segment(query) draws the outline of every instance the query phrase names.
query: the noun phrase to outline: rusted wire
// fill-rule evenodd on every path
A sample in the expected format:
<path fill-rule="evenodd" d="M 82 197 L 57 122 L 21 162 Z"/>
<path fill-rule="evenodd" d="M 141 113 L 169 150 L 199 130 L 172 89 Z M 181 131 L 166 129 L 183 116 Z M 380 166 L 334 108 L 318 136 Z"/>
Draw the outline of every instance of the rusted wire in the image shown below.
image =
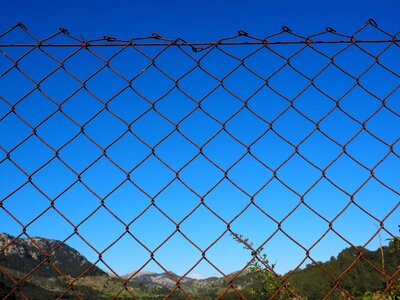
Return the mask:
<path fill-rule="evenodd" d="M 330 277 L 335 284 L 324 298 L 327 299 L 338 289 L 351 300 L 355 297 L 341 285 L 341 279 L 359 261 L 364 261 L 391 283 L 387 288 L 399 289 L 392 282 L 398 274 L 387 274 L 380 268 L 363 256 L 364 248 L 383 231 L 393 238 L 397 238 L 397 233 L 385 228 L 385 222 L 399 207 L 400 201 L 382 218 L 377 217 L 355 200 L 356 194 L 372 179 L 377 181 L 386 189 L 400 197 L 400 192 L 375 174 L 376 169 L 392 155 L 400 159 L 395 147 L 400 139 L 400 133 L 394 141 L 389 142 L 370 130 L 367 123 L 383 109 L 400 119 L 400 113 L 386 103 L 400 88 L 399 84 L 384 96 L 378 94 L 362 82 L 363 76 L 378 66 L 392 75 L 397 81 L 400 77 L 399 70 L 385 64 L 381 59 L 391 46 L 399 48 L 398 33 L 393 34 L 383 30 L 372 19 L 351 35 L 342 34 L 328 26 L 325 31 L 308 36 L 298 35 L 285 25 L 280 32 L 262 38 L 256 37 L 241 29 L 235 35 L 212 42 L 188 42 L 182 39 L 167 39 L 156 33 L 149 36 L 125 40 L 107 36 L 98 39 L 88 40 L 74 36 L 63 28 L 45 39 L 38 39 L 21 22 L 0 35 L 0 53 L 10 66 L 0 68 L 0 82 L 10 72 L 15 71 L 32 84 L 32 88 L 17 99 L 7 99 L 0 90 L 0 103 L 7 108 L 0 116 L 0 125 L 8 116 L 13 116 L 30 128 L 31 133 L 10 148 L 0 143 L 0 164 L 10 163 L 27 178 L 25 182 L 0 199 L 0 210 L 14 220 L 21 228 L 21 233 L 7 244 L 2 246 L 0 252 L 6 251 L 18 238 L 27 237 L 46 257 L 36 267 L 18 279 L 4 269 L 0 269 L 15 285 L 6 297 L 16 294 L 28 300 L 21 286 L 35 271 L 48 262 L 69 287 L 58 296 L 61 298 L 71 292 L 77 299 L 84 299 L 74 288 L 74 284 L 94 267 L 85 270 L 77 277 L 72 279 L 61 271 L 49 256 L 73 237 L 79 237 L 99 258 L 92 263 L 105 265 L 121 283 L 119 292 L 114 295 L 115 300 L 124 290 L 134 299 L 139 299 L 127 286 L 128 282 L 151 262 L 159 266 L 177 284 L 165 297 L 166 299 L 179 290 L 190 300 L 192 295 L 179 283 L 203 261 L 212 266 L 227 282 L 226 288 L 218 296 L 218 300 L 232 290 L 242 299 L 247 299 L 234 281 L 258 258 L 254 257 L 237 273 L 231 277 L 206 255 L 224 236 L 233 235 L 256 254 L 280 233 L 304 251 L 304 259 L 289 273 L 284 277 L 265 265 L 281 282 L 281 286 L 271 297 L 275 297 L 285 290 L 299 300 L 300 296 L 288 283 L 289 277 L 307 261 L 311 261 Z M 352 263 L 338 277 L 325 269 L 310 253 L 329 233 L 333 233 L 359 253 Z M 119 242 L 125 236 L 131 237 L 148 253 L 149 259 L 143 262 L 142 266 L 128 278 L 122 278 L 103 257 L 104 253 Z M 201 256 L 194 265 L 178 278 L 159 262 L 154 254 L 177 234 L 196 249 Z M 73 228 L 72 233 L 49 252 L 44 251 L 29 233 L 29 227 L 50 210 L 55 212 Z M 104 209 L 127 230 L 103 250 L 96 249 L 80 231 L 81 226 L 95 215 L 100 209 Z M 361 248 L 348 239 L 335 226 L 334 222 L 346 212 L 353 204 L 379 225 L 376 231 Z M 176 227 L 155 249 L 148 248 L 129 228 L 152 208 L 156 209 Z M 303 245 L 284 228 L 285 221 L 293 216 L 300 206 L 304 206 L 327 225 L 327 230 L 309 247 Z M 200 208 L 204 208 L 227 227 L 208 247 L 202 248 L 180 226 Z M 255 208 L 277 226 L 257 248 L 246 242 L 232 228 L 236 220 L 244 214 L 250 207 Z M 57 206 L 57 201 L 76 184 L 80 184 L 99 201 L 99 205 L 79 223 L 73 223 Z M 178 223 L 157 203 L 157 197 L 175 182 L 179 182 L 199 199 L 198 204 Z M 131 184 L 149 199 L 149 204 L 129 222 L 125 221 L 107 205 L 108 198 L 126 183 Z M 241 209 L 232 220 L 226 220 L 204 200 L 225 180 L 248 198 L 248 204 Z M 255 200 L 274 179 L 299 198 L 298 203 L 281 220 L 272 215 Z M 48 207 L 28 223 L 21 222 L 7 207 L 8 200 L 27 186 L 33 186 L 48 202 Z M 330 220 L 304 198 L 323 180 L 348 197 L 348 203 Z M 32 178 L 55 160 L 61 164 L 77 177 L 60 193 L 52 198 Z M 154 194 L 140 186 L 130 175 L 150 158 L 154 158 L 175 176 Z M 103 196 L 89 185 L 83 177 L 100 159 L 105 159 L 124 175 L 125 179 Z M 328 172 L 344 155 L 370 174 L 352 194 L 329 176 Z M 201 193 L 180 175 L 198 158 L 204 159 L 224 175 L 205 193 Z M 251 157 L 272 174 L 255 192 L 251 192 L 235 181 L 230 172 L 246 158 Z M 279 173 L 295 154 L 320 174 L 319 178 L 302 193 L 297 190 Z M 81 135 L 85 136 L 100 151 L 99 155 L 82 170 L 77 171 L 59 154 Z M 128 170 L 107 152 L 126 135 L 131 135 L 148 149 L 149 153 Z M 12 157 L 31 137 L 35 137 L 54 154 L 34 171 L 27 171 Z M 157 147 L 177 132 L 184 140 L 196 149 L 196 153 L 178 169 L 157 152 Z M 227 167 L 223 167 L 203 149 L 223 133 L 247 150 Z M 123 123 L 124 129 L 108 146 L 101 145 L 86 129 L 102 112 L 106 112 Z M 390 150 L 371 167 L 347 150 L 351 142 L 365 133 Z M 321 168 L 300 149 L 316 132 L 341 149 L 327 165 Z M 35 125 L 31 124 L 15 109 L 35 92 L 39 92 L 58 108 Z M 271 166 L 253 150 L 256 144 L 270 133 L 294 150 L 277 167 Z M 76 134 L 64 138 L 62 146 L 56 147 L 38 132 L 39 127 L 51 119 L 55 114 L 60 114 L 80 129 Z M 149 143 L 132 128 L 149 112 L 153 112 L 174 127 L 154 144 Z M 342 107 L 343 100 L 356 88 L 360 88 L 381 104 L 363 121 Z M 229 123 L 245 111 L 268 127 L 259 136 L 249 143 L 245 142 L 229 129 Z M 219 129 L 200 144 L 181 129 L 183 122 L 199 111 L 218 125 Z M 344 144 L 322 128 L 321 123 L 338 111 L 361 127 Z M 86 92 L 102 107 L 84 122 L 79 124 L 66 110 L 65 105 L 82 90 Z M 225 120 L 221 120 L 204 108 L 204 102 L 219 88 L 240 103 L 240 107 Z M 288 111 L 294 111 L 314 127 L 296 143 L 288 138 L 275 127 Z M 127 90 L 131 91 L 149 106 L 132 120 L 128 121 L 110 108 L 114 100 Z M 150 68 L 155 68 L 170 84 L 170 88 L 154 100 L 146 97 L 135 85 L 140 76 L 147 73 Z M 317 120 L 300 109 L 296 100 L 311 89 L 315 89 L 332 104 L 332 108 Z M 288 105 L 274 119 L 269 119 L 251 106 L 251 102 L 265 87 Z M 45 92 L 41 86 L 59 70 L 65 71 L 79 86 L 60 101 Z M 340 97 L 333 96 L 322 87 L 318 81 L 319 76 L 332 67 L 354 82 Z M 173 119 L 158 108 L 158 103 L 176 90 L 195 107 L 178 120 Z M 95 93 L 90 84 L 103 70 L 107 70 L 126 85 L 106 100 Z M 242 96 L 226 83 L 238 68 L 243 68 L 263 83 L 246 97 Z M 193 65 L 178 76 L 171 76 L 171 71 L 158 65 L 157 60 L 166 50 L 175 49 Z M 360 52 L 374 61 L 359 74 L 355 75 L 337 62 L 338 57 L 351 48 L 355 48 Z M 112 64 L 127 49 L 134 51 L 148 62 L 141 71 L 129 77 Z M 101 66 L 84 79 L 70 70 L 66 64 L 82 50 L 100 62 Z M 30 60 L 29 54 L 38 49 L 56 67 L 39 79 L 34 78 L 20 64 Z M 199 71 L 215 82 L 215 86 L 199 97 L 193 95 L 182 86 L 182 82 L 194 71 Z M 273 83 L 285 67 L 290 69 L 297 77 L 308 82 L 294 95 L 290 96 L 275 87 Z M 248 61 L 261 51 L 267 51 L 283 63 L 268 75 L 261 74 L 249 65 Z M 309 50 L 325 59 L 325 64 L 312 76 L 291 62 L 301 54 Z M 221 77 L 206 68 L 203 63 L 215 50 L 236 64 Z M 227 46 L 237 48 L 254 47 L 242 57 L 227 50 Z M 64 48 L 73 49 L 63 60 L 53 54 L 50 50 Z M 288 47 L 297 44 L 297 49 L 289 55 L 281 54 L 274 46 Z M 340 45 L 340 49 L 333 54 L 325 53 L 318 45 Z M 380 38 L 358 38 L 364 31 L 371 28 Z M 115 47 L 115 53 L 108 57 L 98 53 L 98 49 Z M 385 46 L 377 53 L 372 53 L 365 45 L 377 44 Z M 13 41 L 13 33 L 23 33 L 27 41 L 19 42 Z M 24 53 L 16 59 L 8 52 L 14 49 L 23 49 Z M 157 53 L 152 56 L 144 52 L 145 47 L 155 49 Z"/>

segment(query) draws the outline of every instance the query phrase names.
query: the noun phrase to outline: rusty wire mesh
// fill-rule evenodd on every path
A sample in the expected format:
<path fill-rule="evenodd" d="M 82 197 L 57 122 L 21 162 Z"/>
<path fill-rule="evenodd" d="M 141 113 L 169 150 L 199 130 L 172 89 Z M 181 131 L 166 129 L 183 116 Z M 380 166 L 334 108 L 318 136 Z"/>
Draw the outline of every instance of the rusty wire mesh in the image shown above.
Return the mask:
<path fill-rule="evenodd" d="M 400 190 L 398 177 L 400 126 L 400 60 L 400 52 L 397 36 L 381 29 L 371 20 L 351 35 L 341 34 L 330 28 L 308 37 L 296 34 L 288 28 L 264 38 L 257 38 L 243 31 L 215 42 L 187 42 L 181 39 L 168 40 L 155 33 L 148 37 L 123 40 L 107 36 L 94 40 L 78 39 L 63 28 L 48 38 L 38 39 L 21 23 L 0 34 L 1 63 L 0 68 L 0 167 L 12 168 L 24 178 L 15 185 L 11 173 L 1 173 L 2 189 L 0 199 L 1 223 L 12 222 L 19 233 L 10 243 L 2 246 L 1 252 L 6 251 L 18 237 L 28 237 L 47 257 L 28 273 L 16 279 L 2 267 L 2 272 L 15 283 L 11 293 L 26 298 L 21 284 L 48 261 L 69 286 L 59 297 L 72 293 L 78 299 L 82 298 L 72 287 L 89 269 L 74 279 L 62 273 L 49 255 L 61 245 L 76 236 L 98 256 L 93 264 L 101 264 L 120 280 L 120 293 L 127 291 L 133 299 L 138 299 L 125 285 L 151 261 L 168 273 L 163 261 L 158 261 L 157 254 L 175 236 L 180 235 L 196 249 L 199 259 L 180 277 L 170 276 L 177 284 L 165 298 L 179 290 L 190 299 L 190 295 L 179 283 L 204 260 L 226 279 L 226 288 L 218 297 L 233 289 L 241 298 L 246 298 L 234 283 L 240 272 L 231 277 L 209 257 L 210 249 L 217 246 L 220 239 L 230 234 L 240 239 L 241 231 L 232 229 L 239 218 L 248 211 L 256 211 L 273 223 L 274 229 L 264 236 L 253 250 L 253 244 L 246 245 L 255 252 L 269 245 L 276 235 L 284 236 L 302 251 L 302 258 L 291 270 L 296 271 L 307 261 L 320 265 L 311 252 L 330 234 L 357 250 L 359 254 L 353 261 L 364 260 L 391 283 L 397 274 L 384 274 L 382 269 L 362 256 L 364 248 L 382 233 L 395 239 Z M 129 278 L 122 278 L 107 261 L 104 255 L 126 235 L 134 239 L 149 255 Z M 71 227 L 69 233 L 55 249 L 46 254 L 30 233 L 31 229 L 49 210 L 57 214 Z M 82 227 L 100 210 L 104 208 L 111 217 L 126 229 L 106 247 L 98 249 L 82 231 Z M 157 209 L 175 228 L 154 247 L 148 247 L 131 228 L 151 209 Z M 200 209 L 204 209 L 226 226 L 207 246 L 199 246 L 198 241 L 185 231 L 183 225 Z M 177 182 L 194 195 L 198 202 L 177 221 L 158 201 L 168 187 Z M 78 184 L 98 200 L 97 205 L 78 222 L 64 212 L 59 200 Z M 126 184 L 132 185 L 146 197 L 147 203 L 140 212 L 128 212 L 130 220 L 123 219 L 108 203 L 108 199 Z M 230 219 L 223 215 L 206 199 L 226 181 L 246 197 L 247 201 Z M 338 226 L 338 220 L 353 207 L 377 227 L 361 247 L 346 235 L 345 228 Z M 303 243 L 284 226 L 301 208 L 318 219 L 321 232 L 311 243 Z M 27 220 L 21 220 L 12 206 L 13 197 L 28 186 L 47 199 L 46 207 Z M 329 216 L 319 210 L 309 197 L 321 181 L 327 182 L 347 199 L 342 207 Z M 278 182 L 297 199 L 296 204 L 278 217 L 266 205 L 262 205 L 263 193 L 274 182 Z M 106 160 L 123 175 L 107 193 L 99 192 L 85 176 L 102 160 Z M 375 203 L 386 208 L 385 213 L 378 214 L 357 196 L 373 181 L 394 196 L 391 204 Z M 64 183 L 56 192 L 41 185 L 37 176 L 56 162 L 67 169 L 74 179 Z M 165 182 L 155 184 L 150 188 L 142 184 L 140 176 L 153 176 L 135 172 L 152 159 L 173 175 Z M 220 177 L 205 188 L 195 181 L 205 180 L 202 176 L 187 180 L 184 174 L 200 158 L 220 173 Z M 96 157 L 88 162 L 82 157 L 79 167 L 70 163 L 64 154 L 82 136 L 95 149 Z M 243 150 L 228 163 L 222 163 L 210 145 L 222 134 Z M 248 158 L 264 170 L 257 188 L 249 188 L 242 180 L 248 173 L 235 174 L 236 166 L 248 164 L 247 172 L 254 172 Z M 175 150 L 181 146 L 175 139 L 176 135 L 193 149 L 180 165 L 174 164 L 160 149 L 164 147 Z M 141 145 L 132 147 L 129 167 L 118 155 L 111 154 L 113 147 L 128 136 Z M 122 130 L 105 142 L 100 142 L 95 126 L 106 136 L 107 125 L 97 120 L 103 114 L 120 122 Z M 34 160 L 37 155 L 28 144 L 33 138 L 50 153 L 45 161 L 37 162 L 34 167 L 24 165 L 24 159 Z M 351 293 L 340 286 L 341 278 L 353 265 L 348 265 L 338 277 L 324 270 L 335 283 L 327 297 L 338 288 L 351 299 Z M 122 110 L 114 110 L 113 103 L 135 97 L 147 105 L 141 110 L 136 102 Z M 40 94 L 43 102 L 52 103 L 52 108 L 34 116 L 30 105 L 45 105 L 32 100 Z M 287 288 L 295 299 L 301 297 L 286 284 L 290 274 L 284 276 L 276 274 L 282 283 L 275 296 Z M 151 137 L 143 136 L 136 125 L 146 118 L 145 126 L 156 124 Z M 297 185 L 310 169 L 318 174 L 301 189 Z M 317 135 L 338 149 L 334 154 L 313 138 Z M 52 125 L 59 133 L 55 144 L 44 129 Z M 346 185 L 358 173 L 366 175 L 351 188 Z M 217 148 L 226 148 L 223 156 L 233 152 L 228 143 L 218 142 Z M 388 163 L 394 166 L 393 173 L 382 173 L 379 168 Z M 72 134 L 62 132 L 66 122 L 77 128 Z M 97 66 L 93 69 L 82 64 L 87 59 L 96 59 Z M 213 124 L 204 122 L 199 118 L 186 125 L 187 121 L 199 113 Z M 296 158 L 300 163 L 292 167 L 290 176 L 283 171 Z M 346 180 L 342 180 L 329 171 L 337 167 Z M 78 55 L 86 55 L 77 66 L 70 63 Z M 204 135 L 200 138 L 187 131 L 191 126 Z M 269 161 L 270 155 L 282 155 L 279 163 Z M 18 125 L 28 130 L 22 136 L 16 133 Z M 344 158 L 355 168 L 340 167 Z M 361 152 L 351 151 L 354 143 L 363 148 Z M 47 175 L 48 182 L 56 181 L 57 174 Z M 86 117 L 79 119 L 73 114 L 79 110 Z M 145 64 L 137 65 L 135 57 L 141 57 Z M 82 93 L 94 101 L 84 103 Z M 120 86 L 112 86 L 111 81 L 119 79 Z M 250 265 L 251 260 L 242 266 L 242 272 Z M 397 288 L 393 283 L 386 289 Z M 151 165 L 155 174 L 160 171 Z M 376 157 L 372 164 L 368 157 Z M 252 231 L 263 231 L 255 226 Z M 31 57 L 40 54 L 40 60 Z M 125 57 L 128 52 L 136 56 Z M 308 128 L 300 132 L 295 128 Z M 180 99 L 169 104 L 170 99 Z M 146 151 L 138 151 L 143 145 Z M 226 199 L 225 206 L 232 205 Z M 302 149 L 311 142 L 310 148 Z M 105 85 L 100 91 L 98 85 Z M 75 156 L 83 155 L 76 151 Z"/>

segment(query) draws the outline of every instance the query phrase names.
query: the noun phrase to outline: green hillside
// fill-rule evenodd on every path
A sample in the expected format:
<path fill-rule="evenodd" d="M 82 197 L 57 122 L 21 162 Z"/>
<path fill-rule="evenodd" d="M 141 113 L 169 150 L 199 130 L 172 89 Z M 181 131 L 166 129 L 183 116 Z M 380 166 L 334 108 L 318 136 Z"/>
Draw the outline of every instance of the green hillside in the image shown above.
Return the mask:
<path fill-rule="evenodd" d="M 395 273 L 399 271 L 400 261 L 400 253 L 392 242 L 390 245 L 374 251 L 370 251 L 365 249 L 359 253 L 355 248 L 347 248 L 341 251 L 337 257 L 333 257 L 328 261 L 324 263 L 309 265 L 304 269 L 296 272 L 288 279 L 291 285 L 296 291 L 307 299 L 321 299 L 332 291 L 333 292 L 329 299 L 347 299 L 346 293 L 358 299 L 363 299 L 364 296 L 378 293 L 385 290 L 387 286 L 391 285 L 391 277 L 394 276 L 393 280 L 393 284 L 398 284 L 399 276 Z"/>

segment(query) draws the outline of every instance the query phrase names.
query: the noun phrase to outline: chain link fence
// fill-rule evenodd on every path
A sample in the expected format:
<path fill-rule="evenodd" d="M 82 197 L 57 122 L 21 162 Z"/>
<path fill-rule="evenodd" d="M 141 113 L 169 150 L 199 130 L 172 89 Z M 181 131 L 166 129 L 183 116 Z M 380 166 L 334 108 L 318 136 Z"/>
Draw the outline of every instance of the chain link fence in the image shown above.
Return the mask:
<path fill-rule="evenodd" d="M 400 52 L 397 35 L 382 30 L 372 19 L 350 36 L 330 29 L 308 36 L 299 35 L 287 27 L 265 38 L 254 37 L 241 29 L 236 35 L 213 42 L 188 42 L 182 39 L 169 40 L 153 32 L 151 36 L 126 40 L 107 36 L 93 40 L 75 37 L 64 28 L 47 38 L 37 38 L 21 23 L 0 34 L 0 231 L 13 235 L 0 246 L 4 258 L 22 238 L 44 255 L 26 272 L 16 272 L 1 264 L 1 273 L 12 283 L 4 298 L 28 298 L 27 285 L 41 268 L 50 268 L 66 287 L 56 297 L 86 298 L 76 287 L 97 266 L 109 273 L 116 285 L 108 298 L 142 299 L 128 284 L 143 271 L 153 268 L 166 273 L 173 284 L 161 297 L 172 298 L 179 293 L 185 300 L 195 297 L 184 283 L 205 264 L 203 274 L 221 277 L 223 284 L 214 297 L 227 300 L 229 295 L 248 300 L 241 279 L 250 269 L 274 281 L 268 299 L 303 299 L 303 295 L 289 280 L 308 265 L 322 271 L 330 283 L 324 298 L 335 299 L 337 291 L 342 299 L 356 299 L 355 292 L 343 284 L 345 276 L 360 262 L 374 270 L 386 284 L 375 296 L 385 300 L 399 292 L 398 271 L 389 272 L 384 260 L 386 243 L 396 244 L 398 234 L 400 194 L 399 174 L 400 166 Z M 70 244 L 93 262 L 71 277 L 51 255 Z M 352 262 L 336 273 L 322 264 L 346 247 L 354 251 Z M 381 265 L 364 255 L 368 248 L 381 250 Z M 50 237 L 58 241 L 49 248 L 34 236 Z M 123 277 L 126 265 L 134 272 Z"/>

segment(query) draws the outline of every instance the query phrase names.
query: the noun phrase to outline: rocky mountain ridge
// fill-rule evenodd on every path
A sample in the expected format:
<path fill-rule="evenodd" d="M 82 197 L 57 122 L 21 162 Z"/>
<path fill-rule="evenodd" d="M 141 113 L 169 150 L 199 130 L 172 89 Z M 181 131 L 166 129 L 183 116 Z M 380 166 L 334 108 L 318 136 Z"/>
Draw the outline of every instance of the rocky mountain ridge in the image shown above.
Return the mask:
<path fill-rule="evenodd" d="M 47 277 L 60 276 L 60 272 L 70 276 L 75 277 L 86 271 L 88 275 L 105 275 L 105 272 L 93 265 L 81 254 L 76 250 L 60 241 L 56 240 L 38 237 L 28 238 L 17 238 L 5 233 L 0 233 L 0 265 L 7 268 L 19 271 L 19 272 L 28 273 L 35 269 L 40 263 L 44 263 L 34 271 L 34 275 Z"/>
<path fill-rule="evenodd" d="M 172 272 L 166 273 L 158 273 L 147 271 L 143 271 L 136 274 L 134 272 L 125 275 L 121 277 L 125 279 L 130 278 L 130 282 L 144 285 L 148 287 L 154 287 L 161 286 L 165 287 L 172 288 L 176 285 L 176 280 L 182 277 Z M 179 282 L 186 283 L 195 280 L 191 278 L 185 277 Z"/>
<path fill-rule="evenodd" d="M 6 247 L 1 254 L 4 255 L 16 255 L 20 257 L 29 257 L 36 260 L 45 259 L 45 251 L 46 253 L 57 247 L 61 242 L 56 240 L 45 238 L 40 237 L 26 238 L 19 238 L 15 239 L 15 237 L 5 233 L 0 233 L 0 249 Z M 66 252 L 74 258 L 79 260 L 83 262 L 87 259 L 77 251 L 70 247 L 65 244 L 62 244 L 57 251 L 62 251 Z M 55 253 L 50 254 L 55 256 Z"/>

